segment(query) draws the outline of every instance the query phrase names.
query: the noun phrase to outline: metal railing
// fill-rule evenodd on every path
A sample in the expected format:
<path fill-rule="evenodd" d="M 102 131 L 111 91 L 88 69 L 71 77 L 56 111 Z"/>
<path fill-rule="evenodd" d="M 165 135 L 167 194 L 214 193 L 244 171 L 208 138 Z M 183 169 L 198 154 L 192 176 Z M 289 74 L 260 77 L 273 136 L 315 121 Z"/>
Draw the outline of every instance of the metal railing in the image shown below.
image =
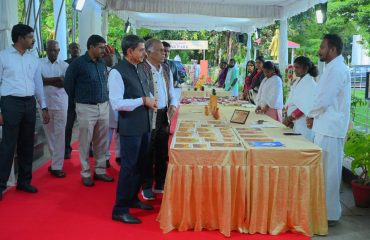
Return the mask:
<path fill-rule="evenodd" d="M 353 104 L 353 99 L 352 97 L 351 119 L 355 128 L 359 130 L 370 132 L 370 101 L 365 99 L 366 75 L 367 72 L 370 72 L 370 65 L 360 65 L 351 67 L 351 78 L 352 92 L 352 96 L 359 100 L 362 100 L 362 102 L 358 102 L 358 104 Z"/>

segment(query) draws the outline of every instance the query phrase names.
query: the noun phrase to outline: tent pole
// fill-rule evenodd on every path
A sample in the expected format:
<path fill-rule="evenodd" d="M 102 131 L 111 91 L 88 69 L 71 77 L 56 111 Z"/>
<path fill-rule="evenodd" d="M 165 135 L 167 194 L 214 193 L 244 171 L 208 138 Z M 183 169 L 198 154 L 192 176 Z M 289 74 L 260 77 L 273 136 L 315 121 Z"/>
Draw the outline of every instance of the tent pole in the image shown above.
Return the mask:
<path fill-rule="evenodd" d="M 279 56 L 278 54 L 279 68 L 282 72 L 283 71 L 285 70 L 288 64 L 288 22 L 286 17 L 284 17 L 280 19 L 280 26 L 279 45 Z"/>
<path fill-rule="evenodd" d="M 72 42 L 76 42 L 76 21 L 77 13 L 75 9 L 73 9 L 72 12 Z"/>
<path fill-rule="evenodd" d="M 246 57 L 246 61 L 247 63 L 250 59 L 251 61 L 251 44 L 252 46 L 251 37 L 251 33 L 248 33 L 247 36 L 247 42 L 246 51 L 247 49 Z"/>

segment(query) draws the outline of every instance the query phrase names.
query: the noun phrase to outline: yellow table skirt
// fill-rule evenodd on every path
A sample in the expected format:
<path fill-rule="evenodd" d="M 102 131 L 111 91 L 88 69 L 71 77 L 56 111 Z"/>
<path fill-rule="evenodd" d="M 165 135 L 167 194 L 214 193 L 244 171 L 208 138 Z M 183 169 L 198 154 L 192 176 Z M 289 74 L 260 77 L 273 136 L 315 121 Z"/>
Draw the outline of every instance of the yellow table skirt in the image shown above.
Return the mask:
<path fill-rule="evenodd" d="M 226 236 L 230 236 L 230 232 L 235 230 L 244 233 L 266 233 L 274 235 L 289 231 L 302 233 L 310 236 L 314 234 L 325 235 L 328 231 L 327 226 L 325 202 L 319 194 L 313 189 L 324 184 L 319 182 L 321 171 L 320 166 L 298 166 L 294 167 L 282 166 L 213 166 L 179 165 L 169 164 L 168 169 L 165 189 L 166 195 L 163 199 L 160 213 L 158 217 L 161 229 L 166 233 L 174 229 L 181 231 L 192 229 L 199 231 L 203 229 L 213 230 L 217 229 Z"/>
<path fill-rule="evenodd" d="M 283 148 L 263 148 L 247 147 L 243 150 L 181 150 L 171 147 L 164 194 L 158 219 L 161 229 L 166 233 L 175 229 L 182 231 L 193 229 L 198 232 L 204 229 L 213 230 L 217 229 L 226 236 L 230 236 L 230 231 L 238 231 L 242 233 L 259 233 L 276 235 L 287 231 L 298 232 L 310 236 L 315 235 L 326 235 L 328 231 L 326 213 L 324 182 L 321 158 L 321 149 L 300 137 L 287 137 L 282 134 L 286 129 L 265 129 L 264 133 L 282 141 L 287 146 Z M 188 119 L 194 114 L 189 110 L 201 108 L 183 107 L 182 119 Z M 223 109 L 223 116 L 231 116 L 231 107 Z M 253 115 L 249 118 L 252 122 L 261 117 Z M 200 115 L 197 120 L 205 120 Z"/>

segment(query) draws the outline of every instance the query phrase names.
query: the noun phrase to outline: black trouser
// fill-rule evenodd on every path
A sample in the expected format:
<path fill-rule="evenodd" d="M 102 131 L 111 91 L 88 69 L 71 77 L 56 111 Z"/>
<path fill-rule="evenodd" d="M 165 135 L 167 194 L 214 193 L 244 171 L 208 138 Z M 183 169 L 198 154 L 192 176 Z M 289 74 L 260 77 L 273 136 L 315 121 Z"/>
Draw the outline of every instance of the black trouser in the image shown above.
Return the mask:
<path fill-rule="evenodd" d="M 151 137 L 150 156 L 145 163 L 145 166 L 142 168 L 143 172 L 142 171 L 143 179 L 142 188 L 145 189 L 151 188 L 153 183 L 153 174 L 156 185 L 155 183 L 155 188 L 162 189 L 164 185 L 167 170 L 168 154 L 169 125 L 168 121 L 167 112 L 167 108 L 163 109 L 159 109 L 157 112 L 156 125 L 156 129 L 152 130 Z M 154 165 L 154 175 L 153 172 L 153 163 Z"/>
<path fill-rule="evenodd" d="M 121 158 L 121 166 L 117 185 L 116 194 L 116 201 L 113 210 L 113 214 L 117 214 L 128 213 L 129 209 L 134 203 L 139 201 L 138 194 L 140 189 L 141 181 L 141 169 L 143 160 L 148 158 L 149 149 L 150 141 L 150 132 L 137 136 L 126 136 L 120 135 L 120 142 L 125 144 L 120 144 Z"/>
<path fill-rule="evenodd" d="M 74 123 L 76 119 L 75 103 L 73 102 L 69 102 L 68 107 L 67 116 L 67 120 L 65 132 L 65 155 L 70 154 L 72 150 L 71 145 L 72 134 Z"/>
<path fill-rule="evenodd" d="M 34 147 L 34 137 L 36 117 L 36 102 L 34 97 L 23 97 L 3 96 L 0 101 L 1 111 L 4 123 L 2 127 L 2 140 L 0 146 L 0 191 L 3 191 L 6 187 L 7 182 L 9 177 L 16 147 L 17 147 L 17 157 L 19 169 L 18 170 L 18 178 L 17 185 L 30 184 L 32 177 L 32 167 Z"/>

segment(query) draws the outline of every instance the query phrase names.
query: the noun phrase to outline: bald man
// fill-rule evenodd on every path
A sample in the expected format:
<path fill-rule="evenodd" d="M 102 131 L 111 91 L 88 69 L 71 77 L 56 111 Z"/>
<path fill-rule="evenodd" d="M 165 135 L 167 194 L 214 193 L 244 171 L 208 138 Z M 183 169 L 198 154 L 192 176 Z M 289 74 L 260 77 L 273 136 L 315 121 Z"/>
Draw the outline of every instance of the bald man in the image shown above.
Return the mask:
<path fill-rule="evenodd" d="M 63 170 L 65 143 L 65 128 L 67 120 L 68 96 L 64 88 L 64 77 L 68 64 L 64 61 L 57 58 L 60 50 L 58 42 L 54 40 L 49 40 L 46 45 L 47 57 L 40 59 L 41 65 L 41 72 L 43 81 L 44 91 L 49 113 L 50 119 L 49 124 L 43 126 L 47 137 L 50 154 L 52 159 L 52 163 L 48 170 L 52 176 L 59 178 L 65 177 L 65 173 Z"/>

